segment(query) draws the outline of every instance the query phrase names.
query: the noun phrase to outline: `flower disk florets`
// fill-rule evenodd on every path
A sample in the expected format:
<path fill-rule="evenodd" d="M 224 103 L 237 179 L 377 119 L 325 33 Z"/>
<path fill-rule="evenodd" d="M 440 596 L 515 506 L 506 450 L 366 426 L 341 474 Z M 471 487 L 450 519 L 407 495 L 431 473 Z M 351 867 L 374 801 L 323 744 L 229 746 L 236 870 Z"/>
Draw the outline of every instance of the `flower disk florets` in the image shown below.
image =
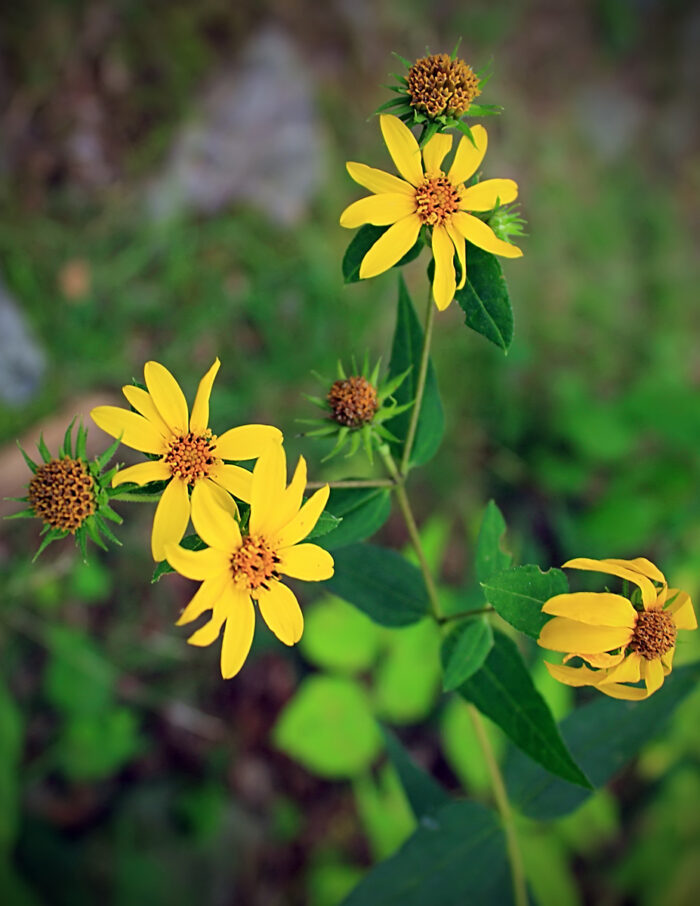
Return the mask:
<path fill-rule="evenodd" d="M 453 59 L 447 54 L 443 53 L 425 57 L 418 60 L 410 67 L 407 78 L 408 84 L 407 88 L 411 106 L 433 117 L 446 114 L 458 117 L 464 115 L 475 98 L 480 94 L 479 79 L 470 67 L 461 59 Z"/>
<path fill-rule="evenodd" d="M 449 216 L 458 212 L 460 200 L 459 192 L 446 175 L 442 174 L 435 177 L 426 179 L 424 183 L 415 190 L 415 197 L 417 208 L 416 212 L 422 223 L 432 226 L 443 224 Z"/>
<path fill-rule="evenodd" d="M 73 533 L 96 511 L 94 481 L 88 470 L 87 466 L 81 459 L 66 458 L 54 459 L 39 467 L 29 484 L 28 491 L 28 500 L 35 514 L 53 528 Z"/>
<path fill-rule="evenodd" d="M 215 439 L 209 430 L 203 434 L 196 434 L 190 432 L 174 439 L 170 442 L 168 450 L 164 457 L 164 461 L 170 468 L 172 475 L 183 479 L 192 485 L 198 480 L 207 477 L 211 468 L 216 462 L 213 445 Z"/>
<path fill-rule="evenodd" d="M 363 376 L 352 376 L 345 379 L 336 380 L 331 387 L 327 397 L 332 413 L 331 418 L 339 424 L 345 426 L 355 428 L 371 422 L 379 406 L 376 388 Z"/>
<path fill-rule="evenodd" d="M 268 591 L 268 582 L 280 578 L 277 566 L 280 562 L 279 558 L 270 548 L 263 538 L 251 536 L 243 537 L 241 547 L 231 555 L 231 568 L 234 580 L 240 582 L 248 589 L 252 591 L 261 587 Z"/>
<path fill-rule="evenodd" d="M 647 660 L 658 658 L 670 651 L 676 644 L 677 628 L 671 615 L 661 610 L 650 610 L 639 613 L 629 648 L 638 653 Z"/>

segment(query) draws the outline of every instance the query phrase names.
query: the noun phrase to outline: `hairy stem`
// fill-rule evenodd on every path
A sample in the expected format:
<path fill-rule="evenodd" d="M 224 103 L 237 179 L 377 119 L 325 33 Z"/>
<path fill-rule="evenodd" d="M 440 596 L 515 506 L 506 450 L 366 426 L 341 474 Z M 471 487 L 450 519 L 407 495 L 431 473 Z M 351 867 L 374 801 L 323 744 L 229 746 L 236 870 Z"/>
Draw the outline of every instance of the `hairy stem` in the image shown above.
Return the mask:
<path fill-rule="evenodd" d="M 411 417 L 407 434 L 400 466 L 400 472 L 404 477 L 408 470 L 424 392 L 428 366 L 435 310 L 435 306 L 429 290 L 422 349 L 413 407 L 411 411 Z"/>
<path fill-rule="evenodd" d="M 326 482 L 322 481 L 311 481 L 307 482 L 306 487 L 308 490 L 321 488 L 327 485 L 331 488 L 372 488 L 393 487 L 396 482 L 392 479 L 348 479 L 346 480 L 330 481 Z"/>

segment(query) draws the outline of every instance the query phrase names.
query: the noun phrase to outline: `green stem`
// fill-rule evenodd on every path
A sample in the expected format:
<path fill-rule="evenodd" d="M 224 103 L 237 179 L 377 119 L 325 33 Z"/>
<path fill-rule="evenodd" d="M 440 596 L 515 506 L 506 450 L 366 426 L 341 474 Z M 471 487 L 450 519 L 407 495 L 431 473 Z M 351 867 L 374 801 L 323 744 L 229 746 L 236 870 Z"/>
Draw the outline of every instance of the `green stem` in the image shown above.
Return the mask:
<path fill-rule="evenodd" d="M 465 610 L 446 615 L 440 618 L 439 623 L 442 624 L 459 619 L 466 618 L 483 614 L 495 612 L 495 608 L 489 605 L 485 607 L 477 609 Z"/>
<path fill-rule="evenodd" d="M 528 900 L 524 869 L 512 812 L 503 779 L 489 739 L 479 712 L 472 704 L 468 704 L 468 711 L 491 778 L 494 795 L 505 833 L 508 856 L 511 868 L 513 894 L 515 906 L 528 906 Z"/>
<path fill-rule="evenodd" d="M 434 319 L 435 306 L 429 289 L 427 312 L 426 316 L 422 349 L 413 407 L 411 411 L 411 417 L 404 447 L 400 468 L 401 475 L 405 476 L 409 468 L 409 464 L 417 427 L 425 387 Z"/>
<path fill-rule="evenodd" d="M 329 482 L 319 481 L 309 481 L 306 485 L 306 489 L 318 489 L 327 485 L 331 488 L 373 488 L 392 487 L 395 485 L 395 481 L 391 479 L 370 479 L 366 480 L 358 479 L 347 479 L 349 480 L 327 481 Z"/>

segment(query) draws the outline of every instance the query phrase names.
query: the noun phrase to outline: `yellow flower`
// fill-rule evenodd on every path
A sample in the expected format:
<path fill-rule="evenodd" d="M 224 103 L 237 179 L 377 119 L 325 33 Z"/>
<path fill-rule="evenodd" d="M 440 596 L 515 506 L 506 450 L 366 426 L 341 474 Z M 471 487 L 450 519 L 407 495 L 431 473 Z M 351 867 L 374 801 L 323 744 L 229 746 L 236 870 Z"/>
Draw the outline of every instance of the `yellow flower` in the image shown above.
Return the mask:
<path fill-rule="evenodd" d="M 167 545 L 167 560 L 181 575 L 203 582 L 178 621 L 178 625 L 191 622 L 208 610 L 212 611 L 211 619 L 188 639 L 190 645 L 205 646 L 216 641 L 225 623 L 221 652 L 221 671 L 224 678 L 232 678 L 241 668 L 251 647 L 254 631 L 254 599 L 268 627 L 286 645 L 294 645 L 303 633 L 303 616 L 295 595 L 281 580 L 282 575 L 308 581 L 321 581 L 333 576 L 333 559 L 327 551 L 312 543 L 300 543 L 313 529 L 327 502 L 329 491 L 328 485 L 316 491 L 302 506 L 302 497 L 306 483 L 306 463 L 301 457 L 290 485 L 286 488 L 286 460 L 282 445 L 271 444 L 257 462 L 253 472 L 250 517 L 247 532 L 242 534 L 236 518 L 236 510 L 230 498 L 225 506 L 204 495 L 192 498 L 192 518 L 196 531 L 209 547 L 199 551 L 187 550 L 177 545 Z"/>
<path fill-rule="evenodd" d="M 165 545 L 179 542 L 185 534 L 193 503 L 201 497 L 211 506 L 215 501 L 228 506 L 228 492 L 247 502 L 250 498 L 252 478 L 250 471 L 223 461 L 256 459 L 271 442 L 282 443 L 282 433 L 273 426 L 249 425 L 235 427 L 216 437 L 209 428 L 209 400 L 214 379 L 221 365 L 218 358 L 200 381 L 191 415 L 181 389 L 174 377 L 163 365 L 151 360 L 144 365 L 144 377 L 147 390 L 131 385 L 122 387 L 124 395 L 136 412 L 113 406 L 99 406 L 92 410 L 91 417 L 100 428 L 126 445 L 144 453 L 158 455 L 158 459 L 138 464 L 119 471 L 112 481 L 113 487 L 129 481 L 138 485 L 157 480 L 168 480 L 155 512 L 151 541 L 153 558 L 157 561 L 165 559 Z"/>
<path fill-rule="evenodd" d="M 577 656 L 591 666 L 570 667 L 545 663 L 551 675 L 563 683 L 573 686 L 593 686 L 609 696 L 620 699 L 639 700 L 646 698 L 658 689 L 671 671 L 677 631 L 697 629 L 697 623 L 691 600 L 686 592 L 669 588 L 663 574 L 648 560 L 640 557 L 632 560 L 579 558 L 565 562 L 564 567 L 602 572 L 636 584 L 639 590 L 633 597 L 640 599 L 636 607 L 627 598 L 617 594 L 583 592 L 557 595 L 545 602 L 541 611 L 555 616 L 542 627 L 538 642 L 543 648 L 567 653 L 563 663 Z M 645 687 L 626 685 L 644 680 Z"/>
<path fill-rule="evenodd" d="M 481 125 L 472 127 L 473 144 L 468 137 L 461 138 L 450 169 L 445 173 L 441 168 L 445 157 L 452 148 L 452 136 L 439 132 L 427 142 L 422 153 L 412 132 L 396 116 L 382 115 L 380 121 L 384 140 L 402 179 L 360 163 L 348 162 L 346 166 L 353 180 L 374 193 L 350 205 L 341 215 L 340 225 L 347 228 L 355 228 L 366 223 L 390 227 L 371 247 L 362 260 L 359 274 L 360 278 L 368 278 L 379 274 L 394 266 L 415 244 L 422 226 L 432 227 L 432 248 L 435 265 L 433 295 L 439 310 L 445 309 L 466 280 L 465 239 L 490 253 L 513 258 L 523 255 L 520 249 L 498 238 L 486 223 L 467 211 L 488 212 L 498 204 L 508 204 L 516 199 L 518 191 L 517 185 L 512 179 L 489 179 L 467 188 L 464 184 L 475 172 L 483 160 L 487 146 L 487 132 Z M 454 261 L 455 251 L 461 266 L 461 281 L 457 287 Z"/>

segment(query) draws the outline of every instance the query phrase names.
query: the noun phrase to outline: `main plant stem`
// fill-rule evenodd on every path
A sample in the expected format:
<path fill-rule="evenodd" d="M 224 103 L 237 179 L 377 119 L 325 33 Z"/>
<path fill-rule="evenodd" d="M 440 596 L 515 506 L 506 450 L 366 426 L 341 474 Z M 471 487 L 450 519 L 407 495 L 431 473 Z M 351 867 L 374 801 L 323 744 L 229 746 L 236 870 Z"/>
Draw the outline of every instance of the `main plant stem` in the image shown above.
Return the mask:
<path fill-rule="evenodd" d="M 409 464 L 418 423 L 426 381 L 435 311 L 435 305 L 429 292 L 421 356 L 413 406 L 411 412 L 411 417 L 407 434 L 400 466 L 400 474 L 405 477 L 409 468 Z"/>

